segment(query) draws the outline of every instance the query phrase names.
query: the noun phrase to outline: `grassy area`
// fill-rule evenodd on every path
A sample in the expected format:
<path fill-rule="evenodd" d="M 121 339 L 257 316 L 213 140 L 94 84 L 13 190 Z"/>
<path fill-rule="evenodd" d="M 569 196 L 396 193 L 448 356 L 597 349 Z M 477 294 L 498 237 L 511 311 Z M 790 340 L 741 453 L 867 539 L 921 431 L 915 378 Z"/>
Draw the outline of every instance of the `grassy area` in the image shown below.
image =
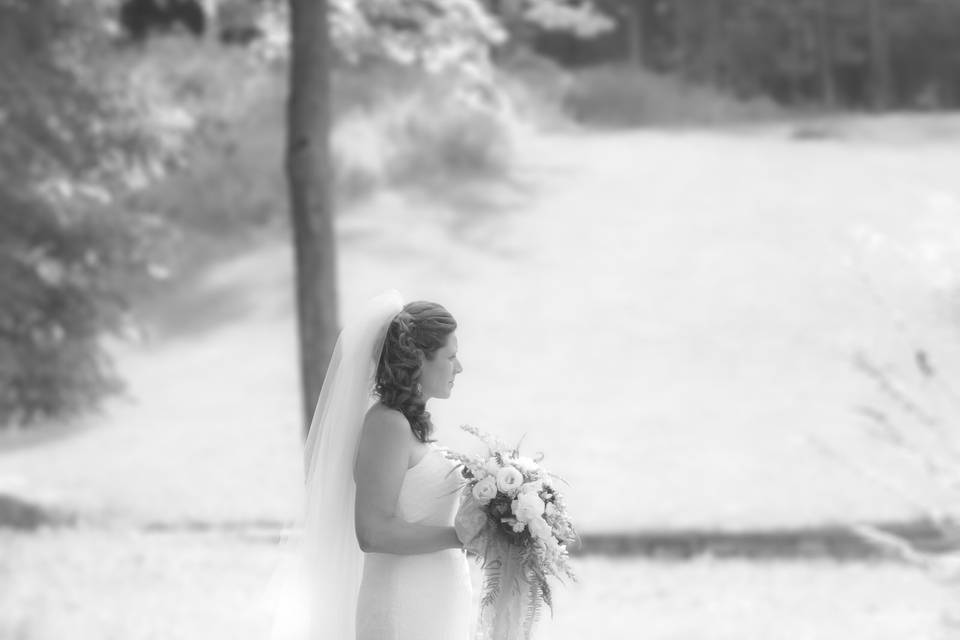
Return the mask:
<path fill-rule="evenodd" d="M 878 391 L 850 363 L 855 350 L 867 351 L 890 370 L 906 373 L 916 344 L 928 348 L 944 377 L 960 376 L 956 295 L 960 281 L 956 123 L 947 117 L 928 136 L 931 120 L 832 122 L 829 136 L 797 136 L 795 123 L 712 131 L 606 133 L 564 132 L 524 140 L 510 181 L 473 190 L 454 183 L 439 199 L 386 183 L 337 221 L 343 316 L 386 287 L 398 287 L 408 298 L 439 299 L 457 316 L 464 372 L 453 399 L 431 407 L 446 445 L 472 446 L 455 426 L 466 421 L 546 453 L 546 464 L 568 479 L 570 507 L 584 532 L 692 527 L 720 530 L 821 524 L 860 518 L 898 519 L 915 516 L 915 508 L 809 444 L 812 437 L 827 442 L 844 457 L 882 469 L 886 477 L 933 501 L 943 497 L 917 469 L 866 436 L 856 407 L 878 402 Z M 266 618 L 251 605 L 273 564 L 269 546 L 226 533 L 234 523 L 286 520 L 296 511 L 301 480 L 290 252 L 280 234 L 263 234 L 241 252 L 191 272 L 150 306 L 145 340 L 114 347 L 130 394 L 70 432 L 0 437 L 0 491 L 76 514 L 80 527 L 27 534 L 0 532 L 2 598 L 0 635 L 17 639 L 79 638 L 258 637 Z M 895 565 L 717 561 L 665 563 L 590 558 L 579 560 L 583 583 L 561 594 L 557 621 L 545 623 L 545 637 L 662 638 L 932 640 L 948 594 L 917 574 Z M 209 534 L 188 533 L 185 524 L 212 524 Z M 166 533 L 144 533 L 157 522 Z M 247 157 L 264 151 L 252 142 Z"/>
<path fill-rule="evenodd" d="M 687 563 L 595 558 L 577 560 L 580 583 L 558 588 L 555 618 L 542 620 L 539 637 L 561 640 L 595 637 L 610 640 L 632 640 L 639 637 L 655 640 L 697 639 L 724 640 L 936 640 L 940 613 L 949 603 L 948 594 L 909 570 L 893 565 L 719 561 L 704 557 Z M 0 532 L 0 577 L 3 581 L 0 636 L 13 640 L 51 640 L 68 636 L 77 640 L 144 640 L 155 638 L 246 640 L 265 637 L 269 616 L 259 602 L 275 562 L 272 546 L 234 536 L 80 529 L 48 530 L 30 536 Z"/>
<path fill-rule="evenodd" d="M 796 141 L 785 126 L 744 133 L 563 134 L 529 141 L 520 166 L 523 188 L 487 188 L 481 202 L 459 207 L 388 192 L 359 206 L 339 221 L 341 293 L 345 317 L 369 296 L 393 285 L 410 297 L 442 300 L 458 318 L 465 371 L 454 398 L 433 407 L 442 439 L 454 446 L 471 446 L 455 425 L 470 422 L 547 453 L 546 463 L 569 479 L 571 504 L 585 532 L 680 527 L 732 529 L 829 524 L 851 518 L 910 519 L 915 507 L 810 445 L 812 437 L 828 443 L 847 459 L 884 469 L 887 478 L 934 500 L 945 497 L 909 462 L 867 437 L 857 406 L 878 402 L 878 390 L 851 365 L 855 349 L 871 353 L 883 366 L 909 373 L 913 345 L 924 343 L 945 377 L 960 369 L 956 346 L 957 226 L 956 145 L 944 141 L 902 145 L 874 140 Z M 151 308 L 149 340 L 117 349 L 131 395 L 74 437 L 1 452 L 4 478 L 26 499 L 63 505 L 94 521 L 283 520 L 294 510 L 300 478 L 290 254 L 282 239 L 267 239 L 256 248 L 200 272 Z"/>

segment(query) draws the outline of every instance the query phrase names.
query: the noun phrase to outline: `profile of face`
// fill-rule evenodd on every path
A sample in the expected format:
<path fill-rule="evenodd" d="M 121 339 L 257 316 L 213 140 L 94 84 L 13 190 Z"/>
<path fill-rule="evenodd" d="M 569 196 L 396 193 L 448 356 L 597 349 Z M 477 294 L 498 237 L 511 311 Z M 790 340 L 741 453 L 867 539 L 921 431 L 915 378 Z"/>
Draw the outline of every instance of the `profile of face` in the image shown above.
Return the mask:
<path fill-rule="evenodd" d="M 444 345 L 435 351 L 431 357 L 427 357 L 423 360 L 418 381 L 421 386 L 423 398 L 448 398 L 451 393 L 455 378 L 463 369 L 457 355 L 458 344 L 456 335 L 454 331 L 448 335 Z"/>

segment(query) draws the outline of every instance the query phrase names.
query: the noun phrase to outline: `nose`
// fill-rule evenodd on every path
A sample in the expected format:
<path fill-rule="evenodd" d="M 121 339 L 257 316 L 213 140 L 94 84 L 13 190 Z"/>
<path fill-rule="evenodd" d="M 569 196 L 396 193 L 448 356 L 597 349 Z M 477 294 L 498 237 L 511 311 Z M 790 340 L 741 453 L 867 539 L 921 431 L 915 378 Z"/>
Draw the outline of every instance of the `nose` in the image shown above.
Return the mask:
<path fill-rule="evenodd" d="M 459 359 L 455 359 L 455 373 L 458 374 L 462 372 L 463 370 L 462 364 L 460 363 Z"/>

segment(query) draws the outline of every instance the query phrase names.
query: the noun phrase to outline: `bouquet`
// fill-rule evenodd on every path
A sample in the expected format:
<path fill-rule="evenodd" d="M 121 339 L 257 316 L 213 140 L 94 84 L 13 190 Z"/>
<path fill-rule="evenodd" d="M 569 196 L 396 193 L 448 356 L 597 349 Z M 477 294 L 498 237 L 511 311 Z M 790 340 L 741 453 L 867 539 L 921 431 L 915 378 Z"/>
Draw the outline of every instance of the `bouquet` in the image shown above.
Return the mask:
<path fill-rule="evenodd" d="M 485 640 L 528 640 L 544 603 L 552 610 L 551 590 L 547 577 L 576 579 L 568 561 L 567 546 L 578 539 L 573 525 L 567 514 L 563 497 L 556 489 L 556 481 L 561 479 L 542 468 L 539 461 L 520 455 L 519 446 L 510 448 L 497 439 L 465 424 L 463 429 L 481 439 L 489 448 L 488 456 L 482 457 L 451 453 L 466 483 L 462 490 L 457 518 L 478 523 L 480 532 L 471 545 L 481 559 L 484 576 L 480 606 L 479 637 Z"/>

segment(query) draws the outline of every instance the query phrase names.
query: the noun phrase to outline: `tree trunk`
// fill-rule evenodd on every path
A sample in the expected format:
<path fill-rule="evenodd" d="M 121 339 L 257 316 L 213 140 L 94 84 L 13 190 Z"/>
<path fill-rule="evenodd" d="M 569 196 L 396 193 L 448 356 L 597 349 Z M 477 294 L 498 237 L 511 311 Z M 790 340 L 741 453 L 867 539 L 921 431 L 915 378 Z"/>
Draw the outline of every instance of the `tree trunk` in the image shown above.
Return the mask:
<path fill-rule="evenodd" d="M 286 171 L 288 180 L 294 251 L 304 434 L 308 429 L 338 331 L 336 283 L 336 261 L 331 192 L 332 177 L 329 147 L 330 112 L 329 47 L 326 0 L 290 0 L 291 18 L 291 40 L 290 85 L 287 109 Z"/>
<path fill-rule="evenodd" d="M 707 74 L 709 82 L 716 87 L 722 88 L 725 84 L 723 76 L 725 66 L 724 62 L 725 54 L 724 29 L 725 9 L 722 5 L 722 0 L 709 0 L 706 8 L 707 16 L 706 36 L 708 41 L 707 54 L 709 58 L 707 62 Z"/>
<path fill-rule="evenodd" d="M 646 0 L 628 0 L 626 4 L 625 15 L 628 59 L 631 66 L 642 68 L 645 66 L 645 20 Z"/>
<path fill-rule="evenodd" d="M 219 11 L 218 0 L 201 0 L 201 6 L 204 12 L 206 19 L 206 29 L 205 38 L 210 41 L 217 41 L 219 34 Z"/>
<path fill-rule="evenodd" d="M 885 8 L 883 0 L 868 0 L 869 50 L 871 89 L 871 99 L 873 108 L 879 111 L 886 110 L 890 105 L 890 73 L 889 50 L 885 22 Z"/>
<path fill-rule="evenodd" d="M 816 13 L 815 22 L 816 26 L 817 58 L 817 65 L 821 104 L 833 109 L 837 103 L 836 86 L 834 74 L 833 34 L 831 27 L 832 22 L 829 10 L 831 0 L 820 0 L 815 9 Z"/>
<path fill-rule="evenodd" d="M 685 80 L 690 79 L 692 58 L 690 31 L 690 8 L 686 0 L 673 0 L 674 8 L 674 33 L 676 64 L 676 69 L 681 78 Z"/>

